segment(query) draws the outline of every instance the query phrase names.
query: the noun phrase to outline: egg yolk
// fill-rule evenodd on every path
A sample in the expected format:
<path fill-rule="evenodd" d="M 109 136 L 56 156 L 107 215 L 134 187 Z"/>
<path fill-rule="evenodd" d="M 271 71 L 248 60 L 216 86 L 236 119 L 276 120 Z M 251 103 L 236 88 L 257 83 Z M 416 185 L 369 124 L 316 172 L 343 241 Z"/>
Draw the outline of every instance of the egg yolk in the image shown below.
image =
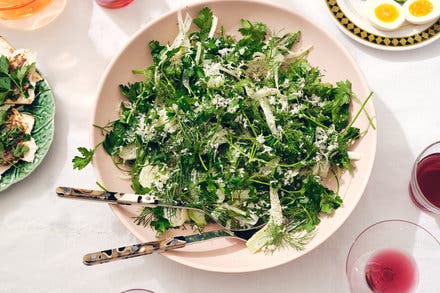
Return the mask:
<path fill-rule="evenodd" d="M 411 15 L 418 17 L 426 16 L 427 15 L 433 11 L 433 4 L 428 0 L 418 0 L 410 4 L 409 9 L 409 13 L 410 11 Z"/>
<path fill-rule="evenodd" d="M 375 8 L 375 14 L 376 16 L 380 21 L 389 23 L 394 21 L 398 18 L 399 14 L 398 10 L 394 5 L 390 4 L 381 4 Z"/>

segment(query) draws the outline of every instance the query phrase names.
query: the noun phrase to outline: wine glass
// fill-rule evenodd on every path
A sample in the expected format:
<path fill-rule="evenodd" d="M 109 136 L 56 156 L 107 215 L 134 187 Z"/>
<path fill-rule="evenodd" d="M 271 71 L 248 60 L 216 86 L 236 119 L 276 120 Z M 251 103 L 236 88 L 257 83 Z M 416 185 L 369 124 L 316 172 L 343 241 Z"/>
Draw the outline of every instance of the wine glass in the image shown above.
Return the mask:
<path fill-rule="evenodd" d="M 403 220 L 385 220 L 372 225 L 367 228 L 356 238 L 349 251 L 346 262 L 346 270 L 351 292 L 361 293 L 366 292 L 407 293 L 416 291 L 421 292 L 432 292 L 433 288 L 438 288 L 438 279 L 440 275 L 440 242 L 426 229 L 414 223 Z"/>
<path fill-rule="evenodd" d="M 440 215 L 440 142 L 435 142 L 427 147 L 417 158 L 413 166 L 409 188 L 410 195 L 414 203 L 423 210 Z"/>
<path fill-rule="evenodd" d="M 0 0 L 0 25 L 6 27 L 19 30 L 34 30 L 47 25 L 57 18 L 62 12 L 68 0 Z"/>

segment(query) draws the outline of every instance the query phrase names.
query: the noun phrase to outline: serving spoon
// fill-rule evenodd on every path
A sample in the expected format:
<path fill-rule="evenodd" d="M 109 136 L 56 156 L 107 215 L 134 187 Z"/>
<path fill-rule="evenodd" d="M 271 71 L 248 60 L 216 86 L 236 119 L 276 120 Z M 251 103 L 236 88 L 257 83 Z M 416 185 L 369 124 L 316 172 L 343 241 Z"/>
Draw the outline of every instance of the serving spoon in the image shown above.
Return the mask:
<path fill-rule="evenodd" d="M 193 243 L 199 242 L 221 237 L 232 237 L 240 240 L 247 241 L 258 231 L 265 225 L 264 223 L 247 229 L 230 229 L 226 227 L 221 223 L 212 218 L 210 214 L 201 209 L 185 206 L 183 203 L 177 202 L 171 205 L 160 201 L 157 197 L 149 195 L 140 195 L 127 193 L 108 191 L 91 190 L 79 188 L 67 187 L 56 187 L 56 194 L 62 198 L 77 199 L 125 205 L 137 205 L 154 208 L 155 207 L 162 207 L 184 209 L 194 210 L 202 213 L 210 218 L 222 228 L 218 230 L 185 236 L 170 237 L 165 239 L 131 245 L 85 254 L 82 261 L 86 265 L 93 265 L 105 263 L 117 260 L 126 259 L 151 254 L 154 252 L 161 252 L 181 248 Z"/>
<path fill-rule="evenodd" d="M 155 252 L 165 252 L 165 251 L 177 249 L 185 247 L 191 244 L 222 237 L 232 237 L 244 241 L 249 240 L 255 233 L 261 229 L 261 226 L 255 227 L 245 230 L 231 230 L 223 229 L 185 236 L 180 236 L 172 237 L 161 240 L 140 243 L 132 245 L 89 253 L 85 254 L 83 257 L 83 263 L 88 266 L 106 263 L 114 261 L 152 254 Z"/>

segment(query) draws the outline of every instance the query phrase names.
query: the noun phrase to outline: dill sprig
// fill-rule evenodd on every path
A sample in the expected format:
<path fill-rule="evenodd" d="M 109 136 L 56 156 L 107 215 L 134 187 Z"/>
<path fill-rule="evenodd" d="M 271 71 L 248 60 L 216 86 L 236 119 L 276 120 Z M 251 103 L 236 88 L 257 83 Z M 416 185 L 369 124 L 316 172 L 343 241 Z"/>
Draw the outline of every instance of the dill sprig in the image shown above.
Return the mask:
<path fill-rule="evenodd" d="M 269 230 L 270 230 L 269 234 L 270 236 L 268 241 L 264 247 L 263 251 L 269 254 L 275 251 L 280 248 L 293 248 L 297 250 L 303 250 L 304 246 L 312 239 L 314 233 L 308 233 L 304 231 L 299 231 L 292 227 L 298 227 L 299 225 L 292 226 L 292 224 L 286 225 L 274 225 L 273 223 L 269 223 L 270 227 Z"/>

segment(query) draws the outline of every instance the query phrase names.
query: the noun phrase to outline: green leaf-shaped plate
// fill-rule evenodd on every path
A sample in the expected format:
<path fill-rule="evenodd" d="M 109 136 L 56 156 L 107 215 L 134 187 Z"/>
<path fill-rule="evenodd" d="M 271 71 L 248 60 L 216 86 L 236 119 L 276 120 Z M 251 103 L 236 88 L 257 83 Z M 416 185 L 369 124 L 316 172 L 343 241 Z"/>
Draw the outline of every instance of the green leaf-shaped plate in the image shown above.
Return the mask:
<path fill-rule="evenodd" d="M 42 161 L 48 152 L 54 136 L 54 132 L 55 100 L 51 88 L 45 79 L 38 83 L 36 94 L 37 94 L 36 98 L 32 104 L 26 106 L 24 111 L 32 114 L 35 118 L 35 125 L 31 135 L 35 140 L 38 147 L 35 157 L 34 162 L 30 163 L 21 161 L 15 166 L 2 175 L 0 182 L 0 191 L 2 191 L 14 184 L 24 179 L 34 171 Z"/>

